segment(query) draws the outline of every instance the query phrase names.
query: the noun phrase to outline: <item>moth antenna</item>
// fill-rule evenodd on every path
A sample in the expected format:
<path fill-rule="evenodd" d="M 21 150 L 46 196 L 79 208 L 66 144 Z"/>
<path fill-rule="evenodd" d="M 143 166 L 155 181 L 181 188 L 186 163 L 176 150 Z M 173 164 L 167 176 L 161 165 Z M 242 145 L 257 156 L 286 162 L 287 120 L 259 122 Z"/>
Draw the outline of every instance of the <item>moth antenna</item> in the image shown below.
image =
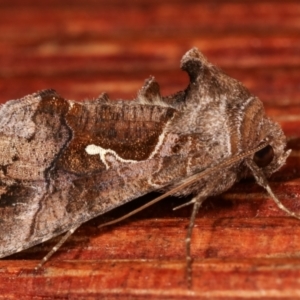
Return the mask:
<path fill-rule="evenodd" d="M 286 212 L 289 215 L 295 218 L 300 219 L 300 215 L 290 210 L 282 204 L 282 203 L 276 196 L 269 185 L 267 180 L 264 174 L 260 168 L 256 165 L 254 161 L 250 159 L 246 159 L 246 163 L 249 168 L 252 172 L 254 177 L 255 177 L 257 183 L 265 189 L 277 205 L 281 210 Z"/>
<path fill-rule="evenodd" d="M 188 287 L 190 290 L 192 287 L 192 267 L 191 246 L 191 242 L 192 232 L 194 227 L 196 216 L 199 210 L 199 209 L 206 198 L 207 197 L 204 197 L 200 194 L 193 198 L 194 199 L 188 203 L 194 203 L 194 204 L 187 232 L 185 241 L 186 251 L 186 275 Z"/>
<path fill-rule="evenodd" d="M 198 181 L 202 178 L 214 172 L 232 165 L 237 162 L 248 157 L 253 155 L 253 154 L 267 146 L 270 143 L 267 139 L 255 148 L 247 151 L 236 156 L 227 158 L 221 163 L 215 166 L 195 174 L 183 181 L 176 187 L 172 189 L 142 206 L 121 217 L 106 223 L 99 225 L 98 228 L 99 228 L 115 224 L 137 213 L 169 196 L 173 195 L 177 192 L 188 186 L 193 183 Z"/>
<path fill-rule="evenodd" d="M 40 262 L 35 268 L 36 271 L 40 269 L 49 259 L 63 244 L 75 231 L 78 227 L 78 226 L 69 230 L 60 240 L 52 249 Z"/>

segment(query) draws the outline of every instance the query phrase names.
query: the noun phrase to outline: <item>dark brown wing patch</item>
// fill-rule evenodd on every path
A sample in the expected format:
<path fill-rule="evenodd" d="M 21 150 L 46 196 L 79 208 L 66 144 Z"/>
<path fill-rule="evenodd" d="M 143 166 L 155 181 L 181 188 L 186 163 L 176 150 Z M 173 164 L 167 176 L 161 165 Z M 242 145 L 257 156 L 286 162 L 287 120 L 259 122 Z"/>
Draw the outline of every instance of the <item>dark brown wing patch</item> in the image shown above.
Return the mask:
<path fill-rule="evenodd" d="M 64 152 L 58 163 L 59 167 L 67 171 L 75 173 L 87 173 L 107 168 L 97 155 L 91 155 L 86 152 L 86 147 L 90 145 L 95 145 L 116 154 L 116 155 L 124 160 L 134 160 L 138 161 L 145 160 L 149 157 L 154 150 L 167 123 L 173 116 L 176 110 L 174 108 L 155 105 L 128 104 L 124 102 L 111 103 L 107 104 L 96 101 L 95 103 L 91 102 L 84 104 L 74 103 L 66 116 L 66 121 L 73 133 L 73 138 Z"/>

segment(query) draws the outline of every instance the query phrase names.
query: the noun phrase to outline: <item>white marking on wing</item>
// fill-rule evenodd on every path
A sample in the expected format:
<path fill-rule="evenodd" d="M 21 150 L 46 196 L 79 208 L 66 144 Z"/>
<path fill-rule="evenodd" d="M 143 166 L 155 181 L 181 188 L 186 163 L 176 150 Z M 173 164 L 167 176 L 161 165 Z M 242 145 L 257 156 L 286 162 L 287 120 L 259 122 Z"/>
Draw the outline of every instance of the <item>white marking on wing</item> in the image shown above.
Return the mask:
<path fill-rule="evenodd" d="M 109 165 L 106 160 L 106 155 L 109 154 L 113 155 L 118 161 L 125 163 L 136 163 L 140 162 L 136 160 L 124 159 L 117 154 L 114 150 L 109 149 L 105 149 L 99 146 L 93 144 L 86 146 L 85 151 L 90 155 L 95 155 L 99 154 L 100 155 L 100 159 L 105 165 L 107 170 L 108 168 L 109 170 Z"/>
<path fill-rule="evenodd" d="M 165 138 L 168 126 L 171 123 L 172 117 L 171 120 L 168 121 L 165 126 L 162 132 L 159 136 L 158 141 L 154 149 L 151 153 L 149 157 L 149 159 L 153 158 L 154 156 L 159 150 L 163 144 L 163 142 Z"/>

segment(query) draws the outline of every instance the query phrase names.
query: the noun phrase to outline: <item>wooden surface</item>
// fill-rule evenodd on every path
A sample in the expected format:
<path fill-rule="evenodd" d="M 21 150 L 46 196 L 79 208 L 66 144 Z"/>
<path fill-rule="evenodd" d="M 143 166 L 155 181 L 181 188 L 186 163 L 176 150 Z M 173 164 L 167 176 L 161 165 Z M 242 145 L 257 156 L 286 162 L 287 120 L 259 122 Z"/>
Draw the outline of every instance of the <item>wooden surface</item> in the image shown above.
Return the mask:
<path fill-rule="evenodd" d="M 180 58 L 189 48 L 196 46 L 213 62 L 230 75 L 240 80 L 265 103 L 267 113 L 281 124 L 289 139 L 288 145 L 293 151 L 285 166 L 270 179 L 270 184 L 283 203 L 294 211 L 300 212 L 300 1 L 231 1 L 109 0 L 62 1 L 56 0 L 0 0 L 0 102 L 18 98 L 41 89 L 54 88 L 65 98 L 77 100 L 95 97 L 106 90 L 112 98 L 132 99 L 147 77 L 154 74 L 164 95 L 184 89 L 188 82 L 187 75 L 179 69 Z M 287 217 L 251 179 L 238 184 L 222 196 L 208 199 L 197 218 L 192 241 L 193 265 L 193 290 L 187 290 L 184 273 L 185 263 L 184 240 L 191 208 L 185 208 L 173 213 L 172 208 L 186 200 L 169 198 L 132 218 L 117 225 L 100 230 L 96 226 L 150 199 L 156 195 L 140 199 L 103 218 L 98 218 L 82 226 L 54 256 L 41 272 L 35 274 L 32 269 L 59 239 L 53 240 L 0 261 L 0 299 L 201 299 L 295 299 L 300 297 L 300 221 Z"/>

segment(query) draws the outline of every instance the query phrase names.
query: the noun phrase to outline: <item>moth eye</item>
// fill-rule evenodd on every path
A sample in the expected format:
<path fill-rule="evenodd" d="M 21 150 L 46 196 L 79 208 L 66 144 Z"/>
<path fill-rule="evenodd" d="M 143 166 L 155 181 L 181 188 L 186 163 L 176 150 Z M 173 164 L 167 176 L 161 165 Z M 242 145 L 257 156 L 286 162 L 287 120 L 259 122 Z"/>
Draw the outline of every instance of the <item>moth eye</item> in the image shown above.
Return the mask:
<path fill-rule="evenodd" d="M 261 168 L 268 166 L 272 161 L 274 157 L 274 153 L 273 148 L 269 145 L 267 145 L 267 146 L 260 150 L 255 153 L 253 159 L 257 166 Z"/>

